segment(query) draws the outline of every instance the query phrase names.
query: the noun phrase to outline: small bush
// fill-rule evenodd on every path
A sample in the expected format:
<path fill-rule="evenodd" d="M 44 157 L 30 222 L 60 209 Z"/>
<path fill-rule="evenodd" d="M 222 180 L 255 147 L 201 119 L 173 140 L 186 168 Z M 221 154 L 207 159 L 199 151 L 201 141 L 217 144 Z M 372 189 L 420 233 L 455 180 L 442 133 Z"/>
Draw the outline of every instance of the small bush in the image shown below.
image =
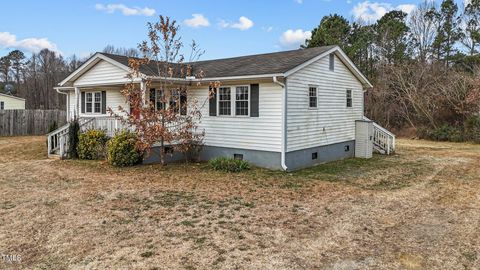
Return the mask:
<path fill-rule="evenodd" d="M 472 117 L 466 120 L 465 123 L 465 136 L 467 140 L 477 143 L 480 143 L 480 116 L 475 116 L 477 117 Z"/>
<path fill-rule="evenodd" d="M 78 157 L 81 159 L 93 160 L 102 159 L 105 157 L 105 148 L 108 138 L 105 131 L 101 130 L 91 129 L 79 135 L 79 140 L 77 148 Z"/>
<path fill-rule="evenodd" d="M 107 146 L 107 158 L 109 163 L 115 166 L 119 167 L 132 166 L 140 162 L 142 158 L 142 156 L 140 152 L 136 150 L 135 146 L 136 144 L 137 138 L 136 134 L 128 131 L 121 131 L 115 135 L 112 139 L 108 141 Z"/>
<path fill-rule="evenodd" d="M 431 131 L 424 131 L 423 134 L 424 137 L 435 141 L 444 141 L 459 142 L 463 142 L 465 139 L 464 134 L 462 129 L 446 124 L 445 124 L 440 127 Z"/>
<path fill-rule="evenodd" d="M 241 160 L 231 158 L 223 157 L 219 157 L 210 160 L 209 165 L 215 170 L 227 172 L 239 172 L 250 169 L 250 165 L 248 162 Z"/>
<path fill-rule="evenodd" d="M 70 158 L 78 158 L 77 148 L 78 146 L 80 128 L 78 120 L 76 118 L 70 123 L 69 128 L 69 135 L 68 139 L 69 141 L 68 145 L 69 145 L 68 153 Z"/>

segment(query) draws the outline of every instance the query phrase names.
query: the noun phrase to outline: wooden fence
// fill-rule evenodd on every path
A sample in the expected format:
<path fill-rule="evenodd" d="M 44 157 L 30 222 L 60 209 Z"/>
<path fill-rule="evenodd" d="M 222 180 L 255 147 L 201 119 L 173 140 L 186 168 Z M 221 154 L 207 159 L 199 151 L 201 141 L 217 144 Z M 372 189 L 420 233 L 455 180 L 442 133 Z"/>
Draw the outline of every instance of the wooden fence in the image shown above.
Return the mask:
<path fill-rule="evenodd" d="M 66 122 L 66 112 L 61 110 L 0 110 L 0 136 L 12 136 L 35 135 L 44 135 L 51 131 L 50 129 L 55 123 L 58 128 L 67 123 Z"/>

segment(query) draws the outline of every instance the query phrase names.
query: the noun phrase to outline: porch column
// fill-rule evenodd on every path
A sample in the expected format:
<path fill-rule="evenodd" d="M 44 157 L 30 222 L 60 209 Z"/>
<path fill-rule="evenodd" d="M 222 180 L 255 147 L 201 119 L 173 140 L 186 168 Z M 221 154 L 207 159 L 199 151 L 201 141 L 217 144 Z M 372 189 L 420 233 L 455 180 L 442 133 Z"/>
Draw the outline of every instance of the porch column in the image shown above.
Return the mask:
<path fill-rule="evenodd" d="M 80 89 L 77 87 L 75 87 L 75 111 L 74 111 L 76 119 L 79 119 L 80 111 L 79 107 L 80 105 Z"/>
<path fill-rule="evenodd" d="M 140 88 L 142 93 L 142 104 L 144 108 L 147 104 L 147 95 L 146 84 L 143 80 L 140 84 Z"/>

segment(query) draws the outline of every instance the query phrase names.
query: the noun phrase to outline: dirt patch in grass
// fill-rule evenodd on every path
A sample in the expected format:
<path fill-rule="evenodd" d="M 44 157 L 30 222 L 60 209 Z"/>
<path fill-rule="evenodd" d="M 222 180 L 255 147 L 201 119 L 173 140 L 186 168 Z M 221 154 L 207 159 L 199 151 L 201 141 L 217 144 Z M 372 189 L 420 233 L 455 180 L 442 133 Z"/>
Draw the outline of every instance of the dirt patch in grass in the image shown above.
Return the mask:
<path fill-rule="evenodd" d="M 479 145 L 399 140 L 397 154 L 389 157 L 376 155 L 370 160 L 350 159 L 322 165 L 293 173 L 285 173 L 255 168 L 251 171 L 235 174 L 212 171 L 204 164 L 178 164 L 164 167 L 153 165 L 124 168 L 114 168 L 102 161 L 49 160 L 45 158 L 45 137 L 0 138 L 0 254 L 21 254 L 21 262 L 6 263 L 0 260 L 0 268 L 25 269 L 94 269 L 210 269 L 214 268 L 271 269 L 480 269 L 480 234 L 478 228 L 480 217 L 480 151 Z"/>

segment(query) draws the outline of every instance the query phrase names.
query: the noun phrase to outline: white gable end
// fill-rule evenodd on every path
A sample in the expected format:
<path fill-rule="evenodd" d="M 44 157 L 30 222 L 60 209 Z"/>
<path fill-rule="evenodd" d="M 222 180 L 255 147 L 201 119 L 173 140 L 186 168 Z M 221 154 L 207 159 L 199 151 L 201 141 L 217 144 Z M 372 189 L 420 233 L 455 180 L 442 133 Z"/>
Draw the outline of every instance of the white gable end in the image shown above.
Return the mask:
<path fill-rule="evenodd" d="M 76 80 L 74 82 L 74 86 L 102 85 L 109 84 L 119 84 L 128 82 L 127 76 L 128 72 L 104 60 L 101 60 L 82 75 Z"/>
<path fill-rule="evenodd" d="M 287 151 L 293 151 L 323 145 L 328 145 L 342 142 L 355 140 L 355 120 L 361 120 L 363 116 L 363 85 L 359 80 L 336 55 L 334 59 L 334 71 L 329 70 L 329 58 L 328 55 L 291 74 L 287 79 L 288 110 L 287 115 Z M 309 108 L 309 87 L 317 87 L 317 108 Z M 348 88 L 352 91 L 352 107 L 348 108 L 346 104 L 346 92 Z"/>

